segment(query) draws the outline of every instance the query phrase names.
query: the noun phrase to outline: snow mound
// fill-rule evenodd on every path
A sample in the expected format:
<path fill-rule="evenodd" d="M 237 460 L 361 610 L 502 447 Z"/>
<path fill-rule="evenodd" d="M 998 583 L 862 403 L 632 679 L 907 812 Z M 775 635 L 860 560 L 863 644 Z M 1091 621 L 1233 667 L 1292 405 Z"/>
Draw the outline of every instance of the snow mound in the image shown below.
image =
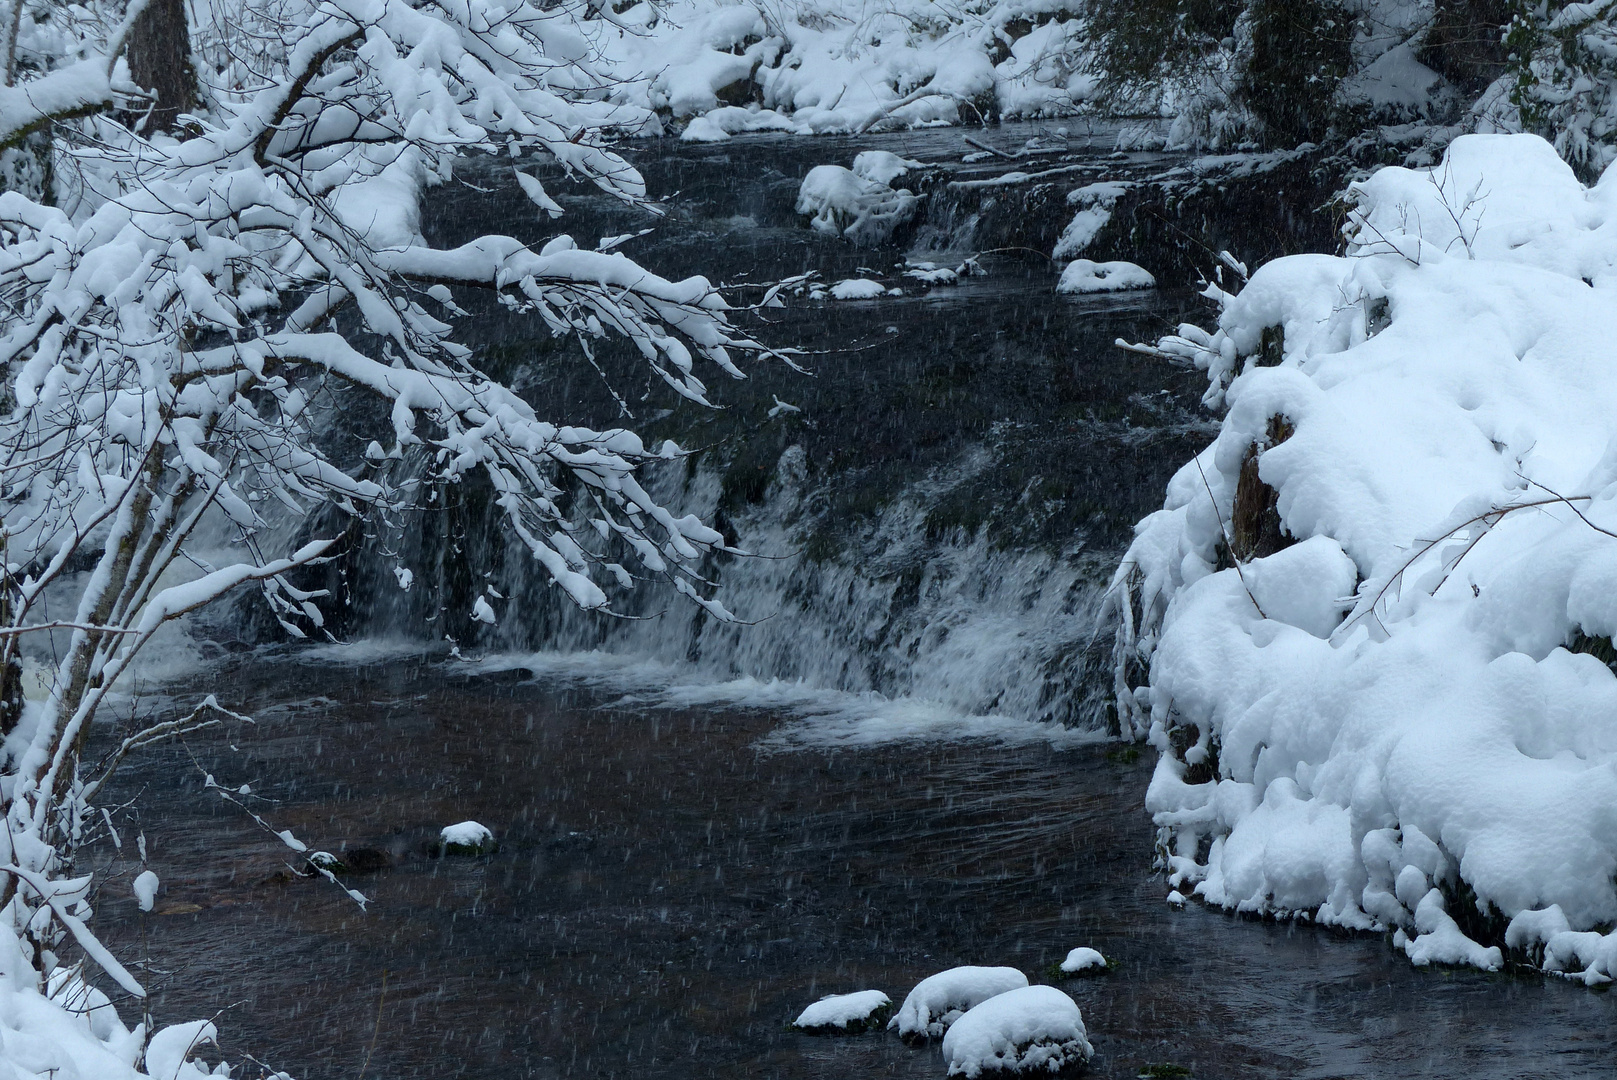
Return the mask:
<path fill-rule="evenodd" d="M 681 135 L 682 141 L 705 142 L 717 142 L 726 140 L 737 134 L 756 132 L 776 131 L 794 134 L 812 134 L 811 130 L 774 110 L 729 106 L 715 109 L 692 119 Z"/>
<path fill-rule="evenodd" d="M 1078 1067 L 1094 1055 L 1078 1006 L 1068 995 L 1053 987 L 1040 985 L 1016 988 L 995 996 L 970 1009 L 950 1027 L 941 1044 L 950 1076 L 962 1075 L 971 1080 L 988 1073 L 1024 1073 L 1055 1074 Z"/>
<path fill-rule="evenodd" d="M 906 189 L 893 190 L 887 182 L 870 179 L 842 166 L 822 165 L 811 169 L 801 182 L 796 207 L 797 213 L 811 216 L 810 224 L 817 231 L 846 238 L 862 246 L 878 246 L 890 238 L 895 230 L 912 219 L 919 205 L 919 199 Z M 872 173 L 887 172 L 878 166 L 871 165 Z"/>
<path fill-rule="evenodd" d="M 867 150 L 855 156 L 852 167 L 853 173 L 863 179 L 876 184 L 891 186 L 892 181 L 912 170 L 925 168 L 924 162 L 903 158 L 889 151 L 877 150 Z"/>
<path fill-rule="evenodd" d="M 1060 966 L 1061 972 L 1074 973 L 1105 970 L 1108 966 L 1106 959 L 1099 951 L 1088 947 L 1079 947 L 1071 950 Z"/>
<path fill-rule="evenodd" d="M 1155 288 L 1155 278 L 1146 270 L 1133 263 L 1118 261 L 1098 263 L 1090 260 L 1077 259 L 1064 269 L 1057 285 L 1057 293 L 1080 294 Z"/>
<path fill-rule="evenodd" d="M 927 977 L 914 987 L 888 1026 L 907 1040 L 921 1040 L 939 1037 L 966 1011 L 995 996 L 1028 985 L 1026 975 L 1014 968 L 961 966 Z"/>
<path fill-rule="evenodd" d="M 862 300 L 871 299 L 886 295 L 888 291 L 887 287 L 876 281 L 868 279 L 845 279 L 831 286 L 828 293 L 835 300 Z"/>
<path fill-rule="evenodd" d="M 880 1029 L 888 1019 L 892 1003 L 887 994 L 877 990 L 868 990 L 842 995 L 829 995 L 805 1008 L 793 1023 L 793 1027 L 810 1034 L 851 1034 Z"/>
<path fill-rule="evenodd" d="M 1412 962 L 1496 968 L 1510 955 L 1595 983 L 1616 976 L 1617 846 L 1617 446 L 1617 369 L 1611 362 L 1610 327 L 1617 324 L 1617 172 L 1586 188 L 1544 140 L 1518 135 L 1460 137 L 1433 170 L 1383 169 L 1349 190 L 1348 254 L 1284 257 L 1258 269 L 1237 296 L 1209 289 L 1223 310 L 1213 332 L 1186 325 L 1158 346 L 1208 371 L 1207 404 L 1227 409 L 1219 438 L 1171 480 L 1164 508 L 1143 521 L 1114 581 L 1119 618 L 1118 701 L 1125 723 L 1162 751 L 1146 800 L 1170 853 L 1170 885 L 1228 910 L 1302 916 L 1340 927 L 1392 931 Z"/>
<path fill-rule="evenodd" d="M 444 827 L 441 831 L 439 843 L 442 851 L 447 854 L 483 854 L 494 850 L 495 842 L 491 830 L 477 822 L 468 820 L 454 825 Z"/>

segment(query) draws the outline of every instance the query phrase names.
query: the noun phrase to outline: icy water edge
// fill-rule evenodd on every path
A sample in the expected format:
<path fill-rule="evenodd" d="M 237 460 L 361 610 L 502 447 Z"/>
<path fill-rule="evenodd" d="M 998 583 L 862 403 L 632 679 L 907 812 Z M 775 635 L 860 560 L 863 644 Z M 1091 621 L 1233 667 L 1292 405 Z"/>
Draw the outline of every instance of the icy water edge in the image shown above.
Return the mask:
<path fill-rule="evenodd" d="M 957 963 L 1011 964 L 1040 982 L 1071 946 L 1094 945 L 1119 965 L 1109 976 L 1061 983 L 1080 1004 L 1097 1050 L 1092 1075 L 1131 1078 L 1152 1066 L 1179 1065 L 1198 1077 L 1568 1077 L 1609 1073 L 1611 998 L 1552 980 L 1411 968 L 1381 940 L 1166 907 L 1143 803 L 1151 756 L 1104 740 L 1104 644 L 1093 631 L 1098 590 L 1133 521 L 1159 503 L 1166 476 L 1209 437 L 1194 374 L 1131 361 L 1108 346 L 1114 336 L 1142 339 L 1202 310 L 1183 289 L 1105 301 L 1056 301 L 1049 267 L 1008 254 L 967 287 L 866 304 L 794 306 L 780 326 L 787 339 L 828 350 L 811 382 L 774 370 L 723 392 L 743 431 L 677 415 L 721 448 L 689 487 L 692 507 L 756 543 L 809 536 L 812 558 L 725 569 L 728 598 L 794 613 L 738 635 L 681 614 L 601 629 L 516 588 L 525 616 L 478 646 L 492 655 L 547 651 L 535 666 L 471 667 L 430 649 L 311 654 L 274 647 L 226 654 L 179 692 L 209 690 L 258 719 L 150 755 L 121 774 L 119 796 L 133 799 L 165 891 L 144 921 L 118 878 L 99 899 L 100 928 L 124 957 L 146 955 L 159 1023 L 224 1012 L 225 1057 L 253 1056 L 298 1077 L 941 1077 L 939 1054 L 883 1036 L 820 1040 L 788 1032 L 790 1018 L 821 994 L 879 987 L 898 1000 L 918 978 Z M 805 232 L 789 212 L 797 175 L 872 145 L 928 160 L 959 160 L 958 131 L 670 149 L 642 163 L 655 190 L 676 190 L 671 225 L 632 254 L 664 273 L 898 275 L 901 251 L 865 252 Z M 906 247 L 939 260 L 1026 235 L 1016 216 L 1060 206 L 1061 190 L 966 198 L 942 186 Z M 320 848 L 370 850 L 387 868 L 348 879 L 373 901 L 364 915 L 327 882 L 288 875 L 284 848 L 202 786 L 205 773 L 264 798 L 249 805 Z M 427 851 L 440 826 L 469 817 L 493 826 L 501 849 L 484 860 L 434 860 Z M 527 392 L 578 413 L 607 408 L 597 383 L 535 363 Z M 463 189 L 442 196 L 439 243 L 509 207 L 499 193 Z M 1067 156 L 1094 178 L 1173 167 L 1139 154 L 1121 162 L 1090 146 Z M 612 209 L 583 194 L 566 203 L 575 236 L 625 231 Z M 349 635 L 394 636 L 419 614 L 392 604 L 361 607 Z M 823 466 L 790 492 L 779 481 L 735 487 L 739 468 L 778 478 L 790 447 Z M 529 345 L 493 314 L 477 330 L 497 356 Z M 778 397 L 805 409 L 800 428 L 768 428 L 759 416 Z M 613 662 L 556 660 L 577 649 L 607 649 Z M 923 736 L 883 742 L 899 724 Z"/>

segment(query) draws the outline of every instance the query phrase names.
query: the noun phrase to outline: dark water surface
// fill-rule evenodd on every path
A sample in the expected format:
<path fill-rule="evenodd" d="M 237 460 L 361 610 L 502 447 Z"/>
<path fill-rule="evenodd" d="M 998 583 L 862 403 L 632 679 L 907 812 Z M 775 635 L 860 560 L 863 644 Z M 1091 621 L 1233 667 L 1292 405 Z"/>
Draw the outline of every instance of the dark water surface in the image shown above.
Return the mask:
<path fill-rule="evenodd" d="M 1164 882 L 1150 871 L 1151 828 L 1141 806 L 1150 765 L 1110 743 L 1068 750 L 974 742 L 775 752 L 755 748 L 781 719 L 762 710 L 611 705 L 616 693 L 506 675 L 470 676 L 452 661 L 392 660 L 364 666 L 262 659 L 229 666 L 204 681 L 253 709 L 259 720 L 191 742 L 190 752 L 227 789 L 251 781 L 261 814 L 318 847 L 386 849 L 394 867 L 349 879 L 373 900 L 364 916 L 325 880 L 277 878 L 287 852 L 204 786 L 185 749 L 171 748 L 129 769 L 120 784 L 140 799 L 147 840 L 165 886 L 146 930 L 153 967 L 173 973 L 153 1002 L 159 1022 L 208 1015 L 225 1001 L 225 1042 L 304 1079 L 370 1077 L 938 1077 L 945 1071 L 936 1048 L 908 1048 L 889 1035 L 820 1040 L 784 1030 L 798 1010 L 824 993 L 880 988 L 899 1001 L 918 978 L 957 963 L 1013 964 L 1039 980 L 1071 947 L 1090 944 L 1118 962 L 1113 975 L 1062 983 L 1080 1004 L 1097 1050 L 1095 1076 L 1135 1077 L 1146 1064 L 1181 1063 L 1200 1077 L 1561 1077 L 1610 1075 L 1612 999 L 1556 980 L 1410 968 L 1381 940 L 1166 907 Z M 431 859 L 426 849 L 441 825 L 469 817 L 493 827 L 501 847 L 488 859 Z M 99 903 L 101 926 L 123 955 L 139 955 L 139 920 L 121 882 Z"/>

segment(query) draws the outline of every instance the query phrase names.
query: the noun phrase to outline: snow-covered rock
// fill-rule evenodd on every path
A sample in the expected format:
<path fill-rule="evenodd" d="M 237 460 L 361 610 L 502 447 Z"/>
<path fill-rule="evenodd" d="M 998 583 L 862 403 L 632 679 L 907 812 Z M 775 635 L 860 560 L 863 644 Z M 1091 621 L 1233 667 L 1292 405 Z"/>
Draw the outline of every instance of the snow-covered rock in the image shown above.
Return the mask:
<path fill-rule="evenodd" d="M 1124 618 L 1118 700 L 1125 722 L 1164 751 L 1146 799 L 1171 853 L 1171 884 L 1225 909 L 1304 914 L 1332 926 L 1395 930 L 1411 961 L 1499 967 L 1504 946 L 1591 983 L 1616 976 L 1617 842 L 1617 676 L 1607 662 L 1617 614 L 1617 388 L 1610 327 L 1617 324 L 1617 172 L 1586 188 L 1544 140 L 1519 136 L 1463 136 L 1433 170 L 1386 168 L 1351 188 L 1347 256 L 1299 255 L 1263 265 L 1236 296 L 1210 291 L 1224 309 L 1213 333 L 1186 326 L 1160 345 L 1209 371 L 1208 404 L 1228 407 L 1219 439 L 1171 480 L 1165 507 L 1142 522 L 1116 579 Z M 1223 570 L 1238 490 L 1250 508 L 1269 498 L 1288 548 Z"/>
<path fill-rule="evenodd" d="M 877 1030 L 885 1026 L 891 1012 L 891 999 L 880 990 L 867 990 L 843 995 L 828 995 L 804 1009 L 791 1026 L 809 1034 L 854 1034 Z"/>
<path fill-rule="evenodd" d="M 439 847 L 442 853 L 452 855 L 479 855 L 491 852 L 496 846 L 492 831 L 478 822 L 469 820 L 453 825 L 444 827 L 440 832 Z"/>
<path fill-rule="evenodd" d="M 834 300 L 861 300 L 872 299 L 886 295 L 888 291 L 887 287 L 876 281 L 868 279 L 845 279 L 831 286 L 828 293 Z"/>
<path fill-rule="evenodd" d="M 942 1048 L 950 1076 L 960 1075 L 973 1080 L 987 1073 L 1053 1075 L 1077 1068 L 1094 1056 L 1078 1006 L 1069 996 L 1055 987 L 1039 985 L 1016 988 L 988 999 L 963 1014 L 945 1033 Z"/>
<path fill-rule="evenodd" d="M 1097 950 L 1087 947 L 1078 947 L 1071 950 L 1059 966 L 1062 972 L 1070 974 L 1105 971 L 1109 966 L 1104 956 Z"/>
<path fill-rule="evenodd" d="M 1124 261 L 1098 262 L 1079 258 L 1069 264 L 1063 271 L 1056 287 L 1058 293 L 1081 294 L 1155 288 L 1155 277 L 1138 265 Z"/>
<path fill-rule="evenodd" d="M 1027 976 L 1016 968 L 961 966 L 927 977 L 914 987 L 888 1026 L 908 1041 L 937 1038 L 966 1011 L 994 996 L 1028 985 Z"/>

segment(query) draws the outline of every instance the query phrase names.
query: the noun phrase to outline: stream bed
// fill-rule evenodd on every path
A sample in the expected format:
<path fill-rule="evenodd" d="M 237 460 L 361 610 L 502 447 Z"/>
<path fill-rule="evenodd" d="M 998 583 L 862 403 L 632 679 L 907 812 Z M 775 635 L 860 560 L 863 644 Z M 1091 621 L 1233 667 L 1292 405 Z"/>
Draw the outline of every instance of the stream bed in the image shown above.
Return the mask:
<path fill-rule="evenodd" d="M 1209 310 L 1183 279 L 1121 297 L 1057 298 L 1048 250 L 1068 217 L 1066 191 L 1098 179 L 1143 178 L 1186 166 L 1167 155 L 1113 154 L 1108 135 L 1009 125 L 985 134 L 1000 152 L 971 151 L 957 131 L 649 147 L 636 157 L 654 192 L 671 193 L 666 220 L 628 253 L 669 277 L 700 271 L 733 285 L 803 273 L 881 278 L 906 294 L 853 304 L 795 298 L 759 333 L 809 350 L 810 375 L 765 362 L 744 383 L 712 378 L 716 411 L 677 407 L 626 358 L 601 351 L 602 376 L 504 311 L 477 307 L 467 330 L 482 363 L 551 414 L 598 425 L 624 421 L 607 386 L 622 387 L 638 428 L 703 452 L 649 481 L 676 512 L 697 512 L 764 559 L 726 559 L 706 568 L 747 625 L 719 624 L 648 588 L 614 606 L 647 619 L 613 620 L 573 612 L 500 542 L 470 497 L 379 545 L 409 560 L 421 585 L 388 592 L 393 563 L 370 550 L 345 564 L 332 626 L 357 645 L 309 650 L 273 643 L 236 610 L 192 629 L 202 665 L 138 702 L 143 714 L 210 692 L 257 722 L 231 723 L 131 760 L 103 802 L 128 805 L 121 848 L 94 852 L 111 877 L 97 903 L 97 928 L 121 957 L 141 957 L 159 1024 L 222 1013 L 225 1059 L 253 1058 L 303 1080 L 942 1076 L 940 1054 L 881 1035 L 829 1040 L 790 1033 L 788 1022 L 821 994 L 878 988 L 898 1001 L 919 978 L 955 964 L 1013 964 L 1040 982 L 1073 946 L 1093 945 L 1116 962 L 1110 975 L 1061 983 L 1080 1004 L 1097 1052 L 1092 1075 L 1219 1078 L 1572 1077 L 1609 1073 L 1612 998 L 1549 978 L 1412 968 L 1382 939 L 1168 908 L 1143 803 L 1153 752 L 1109 739 L 1109 641 L 1100 599 L 1134 521 L 1160 505 L 1167 478 L 1217 430 L 1199 404 L 1202 376 L 1114 349 L 1113 339 L 1147 340 Z M 873 147 L 928 162 L 926 211 L 890 249 L 862 249 L 806 229 L 791 204 L 805 172 Z M 533 241 L 548 231 L 501 165 L 434 194 L 427 235 L 445 245 L 495 227 Z M 581 242 L 645 228 L 633 213 L 540 171 Z M 365 869 L 343 879 L 370 899 L 365 913 L 331 882 L 312 877 L 247 811 Z M 501 846 L 486 859 L 432 858 L 438 829 L 467 818 L 491 826 Z M 987 275 L 924 291 L 903 276 L 906 259 L 953 265 L 980 251 Z M 128 892 L 138 832 L 164 885 L 154 913 L 142 916 Z M 467 624 L 483 564 L 503 598 L 496 629 Z M 998 181 L 1033 160 L 1066 170 L 1048 182 Z"/>

